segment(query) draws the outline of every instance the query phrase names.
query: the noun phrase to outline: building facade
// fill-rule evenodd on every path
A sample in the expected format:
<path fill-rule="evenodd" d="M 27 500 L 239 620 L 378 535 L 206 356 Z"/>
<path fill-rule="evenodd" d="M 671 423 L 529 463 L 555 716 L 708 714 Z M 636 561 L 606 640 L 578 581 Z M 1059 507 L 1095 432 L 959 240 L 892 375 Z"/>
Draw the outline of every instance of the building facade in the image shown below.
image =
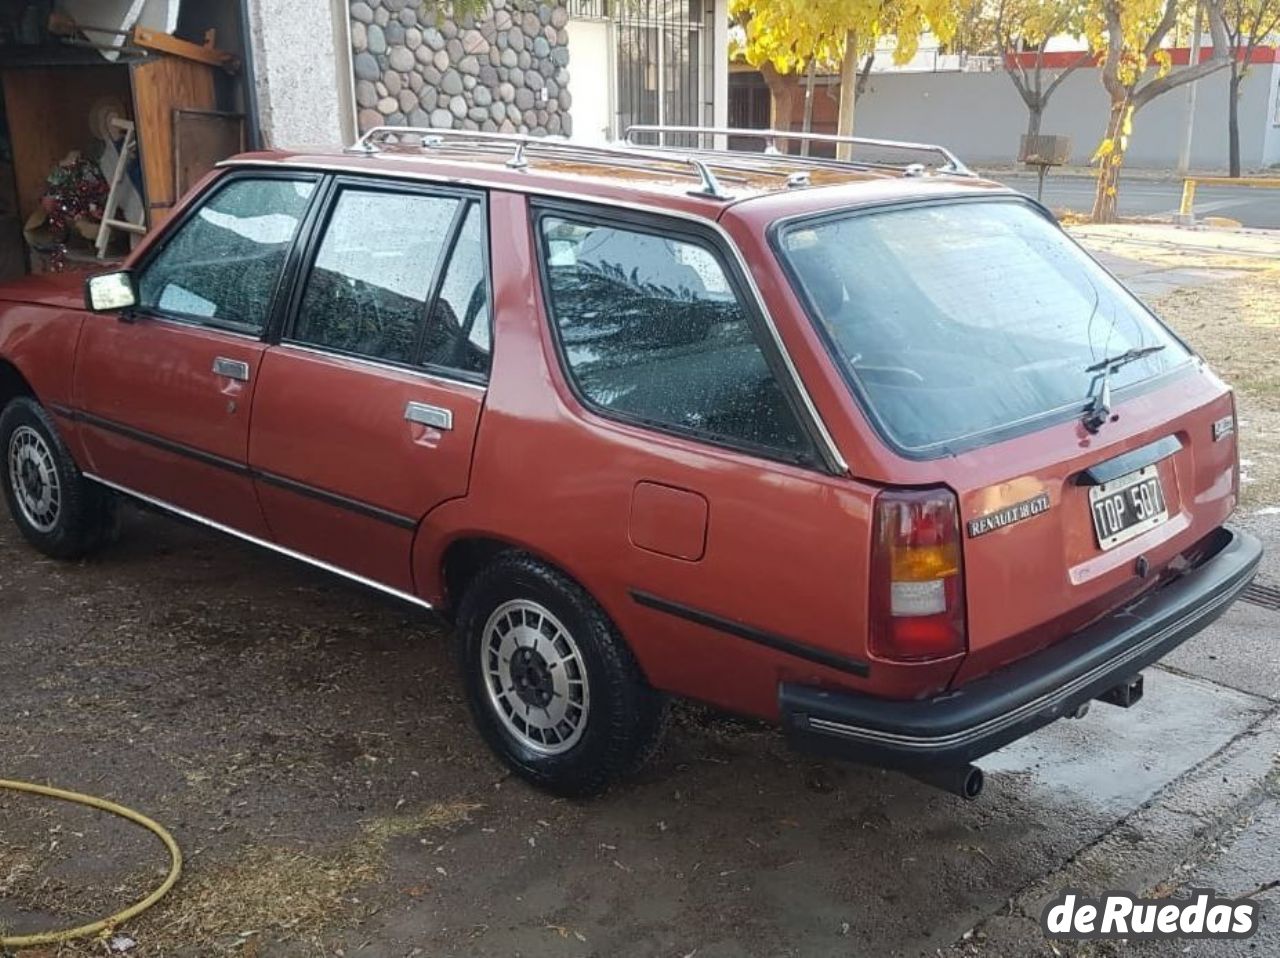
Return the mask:
<path fill-rule="evenodd" d="M 251 33 L 256 111 L 265 142 L 280 146 L 351 141 L 361 132 L 380 125 L 405 125 L 539 135 L 560 135 L 593 142 L 621 137 L 630 124 L 725 125 L 728 107 L 727 0 L 492 0 L 480 16 L 451 19 L 421 0 L 312 0 L 313 15 L 299 18 L 297 0 L 243 0 Z"/>

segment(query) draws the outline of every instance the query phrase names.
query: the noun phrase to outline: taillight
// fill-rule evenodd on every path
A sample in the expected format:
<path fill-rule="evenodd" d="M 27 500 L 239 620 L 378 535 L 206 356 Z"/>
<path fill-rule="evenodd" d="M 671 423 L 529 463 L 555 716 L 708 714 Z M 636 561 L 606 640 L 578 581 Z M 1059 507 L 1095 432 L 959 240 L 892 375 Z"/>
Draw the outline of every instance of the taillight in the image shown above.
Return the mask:
<path fill-rule="evenodd" d="M 920 661 L 943 658 L 964 652 L 967 647 L 959 508 L 954 494 L 944 489 L 884 490 L 876 498 L 873 535 L 869 644 L 872 656 L 901 661 Z"/>

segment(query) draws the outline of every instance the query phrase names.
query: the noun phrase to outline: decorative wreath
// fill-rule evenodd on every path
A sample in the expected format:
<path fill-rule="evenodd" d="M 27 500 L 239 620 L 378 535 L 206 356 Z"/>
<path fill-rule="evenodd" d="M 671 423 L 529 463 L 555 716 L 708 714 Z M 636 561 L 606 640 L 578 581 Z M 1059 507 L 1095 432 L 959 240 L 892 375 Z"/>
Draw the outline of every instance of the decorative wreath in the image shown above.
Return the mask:
<path fill-rule="evenodd" d="M 102 220 L 109 187 L 98 166 L 78 153 L 72 153 L 55 166 L 47 178 L 40 200 L 44 223 L 28 223 L 29 237 L 33 227 L 38 226 L 42 241 L 32 242 L 36 247 L 50 256 L 50 267 L 59 272 L 65 265 L 67 242 L 74 231 L 87 238 Z"/>

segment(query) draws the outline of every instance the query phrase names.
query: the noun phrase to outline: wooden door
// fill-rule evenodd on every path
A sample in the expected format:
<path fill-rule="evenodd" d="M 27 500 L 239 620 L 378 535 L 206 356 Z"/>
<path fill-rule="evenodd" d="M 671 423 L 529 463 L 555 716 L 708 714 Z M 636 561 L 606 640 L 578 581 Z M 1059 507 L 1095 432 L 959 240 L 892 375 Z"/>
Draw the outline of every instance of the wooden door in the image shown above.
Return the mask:
<path fill-rule="evenodd" d="M 213 111 L 216 107 L 214 67 L 180 58 L 161 55 L 131 66 L 135 116 L 150 228 L 154 229 L 168 218 L 179 197 L 175 176 L 174 110 Z"/>

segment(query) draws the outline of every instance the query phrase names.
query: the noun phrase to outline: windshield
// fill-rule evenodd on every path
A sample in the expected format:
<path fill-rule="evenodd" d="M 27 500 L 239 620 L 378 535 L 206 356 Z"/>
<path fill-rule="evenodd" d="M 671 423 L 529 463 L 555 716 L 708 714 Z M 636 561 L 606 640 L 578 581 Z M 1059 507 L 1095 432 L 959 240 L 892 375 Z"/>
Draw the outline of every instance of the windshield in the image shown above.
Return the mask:
<path fill-rule="evenodd" d="M 1156 345 L 1166 347 L 1120 367 L 1109 379 L 1115 391 L 1184 364 L 1190 354 L 1141 304 L 1046 218 L 1025 203 L 1006 201 L 953 203 L 844 214 L 789 226 L 780 234 L 780 251 L 844 370 L 890 439 L 906 450 L 922 452 L 966 441 L 1056 412 L 1084 408 L 1099 387 L 1101 373 L 1088 367 L 1131 349 Z"/>

